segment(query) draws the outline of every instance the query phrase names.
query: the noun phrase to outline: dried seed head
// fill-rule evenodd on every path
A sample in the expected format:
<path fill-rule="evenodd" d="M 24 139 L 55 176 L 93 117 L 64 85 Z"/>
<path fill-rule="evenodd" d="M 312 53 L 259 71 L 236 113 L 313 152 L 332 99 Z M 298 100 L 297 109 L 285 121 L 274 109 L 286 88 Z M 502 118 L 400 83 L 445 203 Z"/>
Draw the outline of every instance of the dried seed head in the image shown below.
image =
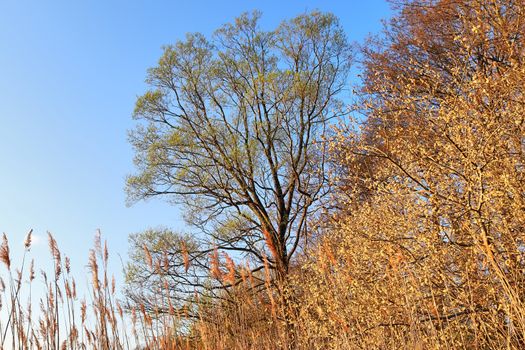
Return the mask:
<path fill-rule="evenodd" d="M 224 276 L 224 280 L 229 283 L 232 284 L 236 283 L 235 282 L 235 264 L 234 262 L 228 254 L 224 253 L 226 262 L 226 266 L 228 270 L 228 273 Z"/>
<path fill-rule="evenodd" d="M 77 295 L 76 290 L 76 283 L 74 279 L 72 279 L 72 295 L 73 299 L 76 299 Z"/>
<path fill-rule="evenodd" d="M 210 257 L 211 273 L 212 277 L 213 277 L 217 279 L 221 279 L 222 273 L 220 269 L 220 265 L 219 256 L 217 248 L 215 248 Z"/>
<path fill-rule="evenodd" d="M 101 236 L 101 233 L 99 229 L 97 229 L 94 240 L 94 248 L 97 254 L 98 253 L 100 257 L 102 254 Z"/>
<path fill-rule="evenodd" d="M 186 242 L 182 242 L 181 244 L 182 246 L 181 248 L 183 261 L 185 270 L 185 272 L 187 272 L 189 268 L 190 264 L 189 255 L 187 247 Z"/>
<path fill-rule="evenodd" d="M 120 304 L 118 300 L 117 299 L 116 304 L 118 313 L 121 318 L 123 318 L 123 309 Z"/>
<path fill-rule="evenodd" d="M 27 235 L 25 240 L 24 241 L 24 247 L 27 249 L 29 249 L 31 245 L 32 240 L 32 236 L 33 230 L 32 228 Z"/>
<path fill-rule="evenodd" d="M 262 232 L 264 236 L 266 244 L 272 255 L 275 259 L 277 259 L 279 255 L 275 246 L 273 238 L 269 231 L 265 229 L 263 229 Z"/>
<path fill-rule="evenodd" d="M 30 264 L 29 275 L 29 281 L 32 282 L 35 278 L 34 263 L 34 259 L 32 259 Z"/>
<path fill-rule="evenodd" d="M 88 265 L 92 275 L 92 281 L 94 290 L 99 290 L 99 283 L 98 270 L 98 266 L 95 249 L 94 251 L 93 248 L 90 252 Z"/>
<path fill-rule="evenodd" d="M 72 298 L 72 294 L 70 286 L 69 281 L 66 281 L 65 286 L 66 297 L 67 299 L 71 299 Z"/>
<path fill-rule="evenodd" d="M 147 263 L 151 270 L 152 268 L 153 270 L 153 260 L 150 252 L 147 246 L 144 244 L 143 246 L 145 257 Z"/>
<path fill-rule="evenodd" d="M 7 237 L 5 233 L 4 232 L 2 240 L 2 243 L 0 247 L 0 261 L 4 263 L 9 270 L 11 265 L 9 246 Z"/>
<path fill-rule="evenodd" d="M 86 319 L 86 315 L 87 309 L 86 301 L 84 300 L 82 300 L 81 303 L 81 316 L 82 324 L 84 324 Z"/>
<path fill-rule="evenodd" d="M 104 243 L 104 250 L 103 259 L 105 264 L 107 264 L 109 259 L 109 254 L 107 242 L 106 240 Z"/>
<path fill-rule="evenodd" d="M 56 241 L 49 231 L 48 234 L 49 247 L 55 263 L 55 280 L 58 280 L 62 271 L 61 259 L 61 255 Z"/>
<path fill-rule="evenodd" d="M 70 273 L 70 259 L 71 258 L 67 257 L 65 259 L 65 267 L 68 274 Z"/>

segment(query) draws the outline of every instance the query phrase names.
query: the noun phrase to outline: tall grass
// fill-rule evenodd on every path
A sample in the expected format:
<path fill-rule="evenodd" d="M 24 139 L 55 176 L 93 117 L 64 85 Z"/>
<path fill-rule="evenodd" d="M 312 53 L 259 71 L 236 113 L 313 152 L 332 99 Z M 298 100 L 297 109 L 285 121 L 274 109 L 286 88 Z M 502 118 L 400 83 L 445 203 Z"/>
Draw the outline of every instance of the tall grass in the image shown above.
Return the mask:
<path fill-rule="evenodd" d="M 20 265 L 15 267 L 11 259 L 10 246 L 7 237 L 4 233 L 0 250 L 0 261 L 4 266 L 7 273 L 2 273 L 0 280 L 1 301 L 0 310 L 2 317 L 0 324 L 0 349 L 109 349 L 131 349 L 136 348 L 159 349 L 178 349 L 183 347 L 176 347 L 177 340 L 169 337 L 174 322 L 168 323 L 165 319 L 148 314 L 144 308 L 137 310 L 117 298 L 117 288 L 114 276 L 110 275 L 108 269 L 109 253 L 107 243 L 102 244 L 100 234 L 96 236 L 94 247 L 89 251 L 88 260 L 91 282 L 84 290 L 85 295 L 78 295 L 79 287 L 72 273 L 69 258 L 62 254 L 54 237 L 50 233 L 48 237 L 49 247 L 53 261 L 53 270 L 46 272 L 42 271 L 40 277 L 35 275 L 35 262 L 26 263 L 27 253 L 31 247 L 32 232 L 29 232 L 24 244 L 24 253 Z M 42 283 L 44 288 L 37 288 L 44 291 L 42 296 L 33 295 L 34 283 Z M 187 340 L 185 344 L 192 345 Z"/>
<path fill-rule="evenodd" d="M 361 212 L 346 218 L 330 235 L 323 236 L 293 266 L 285 285 L 276 286 L 273 272 L 268 269 L 252 275 L 247 267 L 233 266 L 231 261 L 217 261 L 216 278 L 238 281 L 221 298 L 210 300 L 196 296 L 193 305 L 181 310 L 166 306 L 172 305 L 168 292 L 160 285 L 157 299 L 140 304 L 119 300 L 115 280 L 108 270 L 109 248 L 98 236 L 87 257 L 91 282 L 84 295 L 80 295 L 78 285 L 73 276 L 69 260 L 60 250 L 54 236 L 48 235 L 49 247 L 53 261 L 52 271 L 35 276 L 34 261 L 27 262 L 27 252 L 31 246 L 32 232 L 26 238 L 22 260 L 17 268 L 11 258 L 11 251 L 7 236 L 3 236 L 0 248 L 0 260 L 5 268 L 0 285 L 2 292 L 1 349 L 240 349 L 521 349 L 523 344 L 521 312 L 525 310 L 504 292 L 510 285 L 520 297 L 524 291 L 512 279 L 521 271 L 506 269 L 506 282 L 480 265 L 482 258 L 473 246 L 461 259 L 448 247 L 441 249 L 428 245 L 422 250 L 420 237 L 415 237 L 403 247 L 396 243 L 395 235 L 401 224 L 407 230 L 418 222 L 411 215 L 417 212 L 405 207 L 405 220 L 387 214 L 388 206 L 380 210 L 371 204 L 362 206 Z M 44 296 L 32 295 L 34 283 L 44 283 Z M 364 226 L 376 233 L 374 240 L 363 230 Z M 158 263 L 152 257 L 149 265 L 153 270 Z M 449 270 L 451 258 L 458 271 Z M 398 197 L 391 199 L 397 203 L 407 202 Z"/>

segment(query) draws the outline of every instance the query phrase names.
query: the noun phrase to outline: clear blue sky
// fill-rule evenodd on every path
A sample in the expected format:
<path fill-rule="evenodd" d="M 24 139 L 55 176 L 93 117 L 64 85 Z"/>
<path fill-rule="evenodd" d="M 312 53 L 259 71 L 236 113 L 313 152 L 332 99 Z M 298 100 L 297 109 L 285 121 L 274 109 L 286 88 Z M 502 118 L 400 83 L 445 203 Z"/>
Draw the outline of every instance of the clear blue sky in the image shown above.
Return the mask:
<path fill-rule="evenodd" d="M 125 206 L 124 177 L 133 171 L 132 150 L 127 141 L 127 131 L 134 126 L 131 115 L 136 97 L 146 90 L 144 82 L 147 68 L 155 65 L 161 53 L 161 46 L 183 38 L 186 32 L 202 32 L 209 35 L 222 24 L 231 21 L 242 12 L 258 9 L 263 12 L 262 26 L 271 29 L 284 19 L 315 9 L 332 12 L 339 16 L 350 39 L 361 42 L 369 33 L 381 31 L 380 19 L 390 16 L 389 5 L 384 0 L 297 1 L 251 0 L 193 1 L 111 1 L 52 1 L 0 0 L 0 231 L 8 234 L 15 256 L 20 253 L 24 236 L 31 227 L 40 240 L 33 248 L 32 254 L 40 264 L 48 261 L 46 230 L 53 233 L 61 249 L 72 258 L 72 266 L 82 281 L 88 254 L 96 229 L 100 229 L 109 243 L 113 261 L 112 269 L 119 274 L 120 264 L 117 253 L 126 259 L 128 234 L 156 226 L 181 227 L 180 211 L 158 199 L 129 207 Z"/>

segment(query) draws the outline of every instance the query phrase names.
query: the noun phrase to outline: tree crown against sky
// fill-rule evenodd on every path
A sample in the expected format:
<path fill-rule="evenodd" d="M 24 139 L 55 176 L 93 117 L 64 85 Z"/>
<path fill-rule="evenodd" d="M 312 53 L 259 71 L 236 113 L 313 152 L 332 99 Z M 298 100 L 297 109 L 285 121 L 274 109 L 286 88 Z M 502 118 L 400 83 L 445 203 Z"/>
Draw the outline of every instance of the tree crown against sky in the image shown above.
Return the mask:
<path fill-rule="evenodd" d="M 136 152 L 137 173 L 128 178 L 128 191 L 131 201 L 161 196 L 185 205 L 187 221 L 200 231 L 185 248 L 179 243 L 170 246 L 172 258 L 179 261 L 166 272 L 176 275 L 188 271 L 184 259 L 200 270 L 192 275 L 204 277 L 213 264 L 211 260 L 224 253 L 249 262 L 254 270 L 261 269 L 266 262 L 280 279 L 287 274 L 290 261 L 308 232 L 307 218 L 317 212 L 319 199 L 326 194 L 326 146 L 324 140 L 330 120 L 346 115 L 346 110 L 338 98 L 344 90 L 352 56 L 351 48 L 335 15 L 316 12 L 302 15 L 284 22 L 273 31 L 264 31 L 259 26 L 260 12 L 240 16 L 234 23 L 223 25 L 210 40 L 201 34 L 188 34 L 185 40 L 166 47 L 157 66 L 149 70 L 147 81 L 151 88 L 137 100 L 134 116 L 142 121 L 132 133 L 130 138 Z M 151 231 L 133 239 L 140 246 L 167 234 Z M 192 286 L 201 284 L 193 279 L 187 283 Z M 135 276 L 143 276 L 135 265 Z M 142 254 L 140 247 L 135 264 Z M 157 242 L 163 244 L 170 240 L 164 239 Z"/>

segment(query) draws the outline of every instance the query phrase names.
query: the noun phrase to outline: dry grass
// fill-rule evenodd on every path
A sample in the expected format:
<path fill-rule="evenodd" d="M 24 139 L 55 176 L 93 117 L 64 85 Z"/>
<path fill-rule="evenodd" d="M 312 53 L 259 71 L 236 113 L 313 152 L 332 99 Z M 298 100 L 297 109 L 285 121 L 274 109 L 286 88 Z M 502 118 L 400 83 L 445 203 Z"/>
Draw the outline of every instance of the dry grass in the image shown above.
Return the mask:
<path fill-rule="evenodd" d="M 40 311 L 35 313 L 31 304 L 24 306 L 20 296 L 24 287 L 30 291 L 36 280 L 32 262 L 28 268 L 23 260 L 19 269 L 13 268 L 6 236 L 1 248 L 2 260 L 8 273 L 4 289 L 4 313 L 10 317 L 2 319 L 2 349 L 9 349 L 269 349 L 521 349 L 522 341 L 521 305 L 505 293 L 509 285 L 520 297 L 524 292 L 514 280 L 522 275 L 522 271 L 508 269 L 505 281 L 491 273 L 477 247 L 464 248 L 461 252 L 455 247 L 439 244 L 439 239 L 428 239 L 425 232 L 403 240 L 401 232 L 413 232 L 422 224 L 419 206 L 408 207 L 401 204 L 412 202 L 400 194 L 387 203 L 369 203 L 345 218 L 329 236 L 325 236 L 294 266 L 285 287 L 273 285 L 272 271 L 268 270 L 254 276 L 226 259 L 217 262 L 221 279 L 230 279 L 234 269 L 241 282 L 226 291 L 222 300 L 195 300 L 194 317 L 172 309 L 167 313 L 158 312 L 168 300 L 159 295 L 157 310 L 149 304 L 124 307 L 116 297 L 115 281 L 108 274 L 108 248 L 98 240 L 88 256 L 92 282 L 87 299 L 79 299 L 68 258 L 63 257 L 54 238 L 49 235 L 49 243 L 54 262 L 54 271 L 51 275 L 41 274 L 47 290 L 40 302 Z"/>
<path fill-rule="evenodd" d="M 2 296 L 1 310 L 3 319 L 0 323 L 0 349 L 131 349 L 136 348 L 159 349 L 180 349 L 185 347 L 176 347 L 177 341 L 168 336 L 175 321 L 174 315 L 168 324 L 166 316 L 153 322 L 154 315 L 149 315 L 144 309 L 134 310 L 117 299 L 115 280 L 108 272 L 109 251 L 106 243 L 101 244 L 100 235 L 96 237 L 94 247 L 89 253 L 88 264 L 91 276 L 91 283 L 82 297 L 77 294 L 77 284 L 71 273 L 69 258 L 63 256 L 56 241 L 50 233 L 48 237 L 49 247 L 54 263 L 53 271 L 49 274 L 42 270 L 40 278 L 35 278 L 34 261 L 27 266 L 26 255 L 31 246 L 31 231 L 24 242 L 24 255 L 20 266 L 15 268 L 12 264 L 7 236 L 3 235 L 3 242 L 0 248 L 1 261 L 8 272 L 0 280 Z M 39 281 L 44 284 L 45 295 L 41 296 L 37 305 L 39 309 L 35 311 L 34 301 L 38 296 L 32 295 L 33 285 Z M 191 343 L 184 338 L 184 343 L 190 347 Z M 27 304 L 23 301 L 27 296 Z"/>

